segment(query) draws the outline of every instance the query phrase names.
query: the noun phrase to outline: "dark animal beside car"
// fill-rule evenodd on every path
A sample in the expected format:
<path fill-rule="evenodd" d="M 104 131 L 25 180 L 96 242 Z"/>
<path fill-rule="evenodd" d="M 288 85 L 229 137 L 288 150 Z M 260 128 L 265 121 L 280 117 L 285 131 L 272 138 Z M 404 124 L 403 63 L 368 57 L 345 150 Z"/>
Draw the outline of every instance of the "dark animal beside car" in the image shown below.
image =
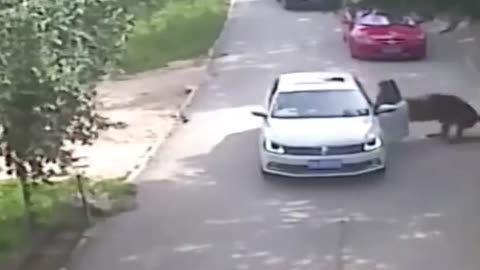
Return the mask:
<path fill-rule="evenodd" d="M 455 95 L 434 93 L 421 96 L 405 98 L 409 106 L 409 113 L 410 121 L 413 122 L 438 121 L 441 125 L 441 130 L 439 134 L 430 134 L 427 136 L 431 137 L 439 135 L 443 138 L 449 138 L 450 130 L 452 126 L 456 126 L 456 139 L 462 139 L 464 130 L 473 127 L 480 119 L 477 111 L 466 101 Z"/>

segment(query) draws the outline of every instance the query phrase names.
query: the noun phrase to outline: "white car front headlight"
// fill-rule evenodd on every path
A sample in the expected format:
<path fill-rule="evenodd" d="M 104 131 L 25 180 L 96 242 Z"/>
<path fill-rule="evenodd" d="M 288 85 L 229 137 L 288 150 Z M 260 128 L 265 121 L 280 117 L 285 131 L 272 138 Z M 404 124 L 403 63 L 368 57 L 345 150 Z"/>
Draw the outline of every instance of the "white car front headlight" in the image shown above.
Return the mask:
<path fill-rule="evenodd" d="M 272 141 L 268 139 L 265 139 L 264 142 L 264 146 L 266 151 L 277 154 L 283 154 L 285 153 L 285 149 L 279 144 Z"/>
<path fill-rule="evenodd" d="M 368 134 L 366 138 L 366 141 L 363 146 L 364 151 L 372 151 L 382 147 L 383 143 L 382 139 L 377 135 L 372 133 L 370 134 Z"/>

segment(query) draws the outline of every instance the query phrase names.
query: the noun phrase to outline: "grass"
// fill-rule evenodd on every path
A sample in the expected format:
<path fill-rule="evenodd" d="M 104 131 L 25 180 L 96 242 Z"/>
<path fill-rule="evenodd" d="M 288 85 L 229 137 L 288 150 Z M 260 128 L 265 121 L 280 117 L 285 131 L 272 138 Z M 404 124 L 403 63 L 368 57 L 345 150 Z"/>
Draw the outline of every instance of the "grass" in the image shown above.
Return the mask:
<path fill-rule="evenodd" d="M 0 255 L 17 248 L 20 244 L 25 242 L 25 235 L 24 227 L 18 225 L 23 223 L 23 210 L 21 196 L 16 184 L 12 182 L 9 182 L 1 185 L 0 194 Z"/>
<path fill-rule="evenodd" d="M 171 61 L 196 57 L 207 52 L 221 32 L 226 15 L 227 7 L 224 0 L 149 0 L 154 3 L 139 9 L 137 5 L 134 11 L 137 16 L 134 29 L 128 40 L 125 54 L 120 67 L 128 73 L 138 72 L 161 67 Z"/>
<path fill-rule="evenodd" d="M 99 193 L 107 193 L 110 197 L 115 199 L 136 194 L 136 185 L 129 183 L 125 183 L 124 178 L 115 178 L 99 181 L 93 183 L 91 188 L 94 192 Z"/>
<path fill-rule="evenodd" d="M 390 8 L 403 10 L 408 11 L 415 10 L 421 13 L 425 12 L 435 14 L 433 13 L 454 14 L 459 15 L 459 14 L 471 16 L 474 18 L 480 18 L 480 1 L 476 0 L 460 0 L 456 1 L 448 0 L 426 0 L 422 1 L 414 0 L 367 0 L 362 2 L 367 5 L 377 6 Z"/>
<path fill-rule="evenodd" d="M 23 249 L 29 245 L 29 234 L 27 233 L 24 216 L 24 206 L 21 191 L 17 181 L 12 180 L 0 183 L 0 263 L 8 255 Z M 79 221 L 74 219 L 72 211 L 59 211 L 64 206 L 72 202 L 73 197 L 77 192 L 76 180 L 73 179 L 59 182 L 52 186 L 44 185 L 40 185 L 33 188 L 32 193 L 33 211 L 34 209 L 37 219 L 36 228 L 40 229 L 51 228 L 67 225 Z M 88 190 L 95 193 L 100 194 L 106 193 L 115 200 L 126 196 L 135 194 L 135 186 L 124 182 L 122 178 L 102 180 L 89 183 Z"/>

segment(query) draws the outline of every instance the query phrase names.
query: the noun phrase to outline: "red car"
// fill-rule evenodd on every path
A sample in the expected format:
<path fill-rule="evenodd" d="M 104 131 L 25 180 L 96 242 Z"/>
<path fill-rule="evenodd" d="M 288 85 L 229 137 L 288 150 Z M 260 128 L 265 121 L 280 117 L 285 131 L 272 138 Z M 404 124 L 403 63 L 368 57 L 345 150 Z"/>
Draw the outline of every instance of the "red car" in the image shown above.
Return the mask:
<path fill-rule="evenodd" d="M 342 20 L 343 34 L 344 41 L 348 44 L 350 51 L 352 57 L 360 59 L 422 59 L 426 57 L 427 40 L 426 35 L 419 23 L 409 16 L 403 16 L 393 15 L 389 13 L 375 10 L 362 10 L 354 12 L 350 11 L 345 12 Z"/>

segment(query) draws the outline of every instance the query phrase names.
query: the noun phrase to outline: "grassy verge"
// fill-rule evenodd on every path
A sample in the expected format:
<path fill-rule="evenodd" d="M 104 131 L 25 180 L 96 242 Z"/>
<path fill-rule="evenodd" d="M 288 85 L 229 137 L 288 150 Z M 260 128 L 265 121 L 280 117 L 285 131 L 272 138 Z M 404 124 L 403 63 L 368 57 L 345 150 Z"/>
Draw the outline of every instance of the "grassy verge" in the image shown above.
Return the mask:
<path fill-rule="evenodd" d="M 133 33 L 131 35 L 127 44 L 127 48 L 121 66 L 127 73 L 137 72 L 160 67 L 171 61 L 190 58 L 198 56 L 207 52 L 221 32 L 226 15 L 226 9 L 225 0 L 153 0 L 153 4 L 151 4 L 142 8 L 136 7 L 135 12 L 137 16 Z"/>
<path fill-rule="evenodd" d="M 476 0 L 459 0 L 455 1 L 449 0 L 426 0 L 422 1 L 414 0 L 367 0 L 361 2 L 365 5 L 384 7 L 393 9 L 397 9 L 405 11 L 410 11 L 414 10 L 420 13 L 433 14 L 431 15 L 438 13 L 443 14 L 447 14 L 464 15 L 471 16 L 475 18 L 480 18 L 480 1 Z"/>
<path fill-rule="evenodd" d="M 22 252 L 31 244 L 24 217 L 24 207 L 21 192 L 17 181 L 8 181 L 0 183 L 0 264 L 10 255 L 16 252 Z M 33 209 L 37 218 L 35 230 L 42 230 L 50 228 L 55 228 L 69 225 L 74 222 L 78 222 L 78 219 L 73 218 L 71 211 L 60 211 L 66 205 L 72 205 L 74 197 L 77 193 L 77 188 L 76 183 L 73 179 L 60 182 L 52 186 L 44 185 L 40 185 L 33 188 L 32 195 Z M 112 201 L 119 200 L 126 196 L 134 195 L 136 189 L 133 185 L 125 183 L 122 179 L 109 179 L 104 181 L 92 182 L 88 184 L 88 191 L 93 194 L 108 194 Z"/>
<path fill-rule="evenodd" d="M 8 253 L 16 249 L 25 242 L 26 234 L 23 226 L 18 226 L 24 223 L 21 195 L 16 184 L 12 182 L 10 182 L 0 185 L 0 256 L 0 260 L 3 260 Z"/>

